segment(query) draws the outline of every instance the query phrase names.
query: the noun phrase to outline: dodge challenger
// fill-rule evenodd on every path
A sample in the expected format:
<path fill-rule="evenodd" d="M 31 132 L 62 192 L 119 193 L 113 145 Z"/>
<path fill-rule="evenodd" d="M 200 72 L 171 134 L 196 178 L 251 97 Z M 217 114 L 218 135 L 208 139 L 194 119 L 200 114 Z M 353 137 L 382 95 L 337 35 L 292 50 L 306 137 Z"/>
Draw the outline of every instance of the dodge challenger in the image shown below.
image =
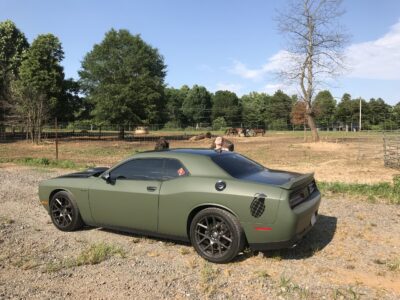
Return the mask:
<path fill-rule="evenodd" d="M 269 169 L 238 153 L 205 149 L 172 149 L 138 153 L 110 168 L 94 168 L 81 172 L 69 174 L 41 182 L 39 188 L 39 196 L 41 203 L 48 212 L 55 227 L 63 231 L 74 231 L 85 225 L 101 227 L 145 235 L 190 242 L 200 256 L 213 263 L 223 263 L 231 261 L 246 247 L 256 250 L 265 250 L 292 247 L 313 227 L 317 219 L 321 196 L 315 182 L 313 174 L 303 174 Z"/>

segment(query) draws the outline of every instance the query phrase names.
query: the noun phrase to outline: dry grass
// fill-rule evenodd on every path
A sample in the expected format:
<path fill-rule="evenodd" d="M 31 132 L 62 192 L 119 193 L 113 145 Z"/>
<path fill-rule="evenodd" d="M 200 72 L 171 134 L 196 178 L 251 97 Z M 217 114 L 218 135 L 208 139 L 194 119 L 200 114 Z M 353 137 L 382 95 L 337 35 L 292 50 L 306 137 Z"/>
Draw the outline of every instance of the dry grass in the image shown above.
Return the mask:
<path fill-rule="evenodd" d="M 400 172 L 383 167 L 383 152 L 382 137 L 378 135 L 362 136 L 351 134 L 340 133 L 323 134 L 321 143 L 305 143 L 303 137 L 297 133 L 285 132 L 283 133 L 271 133 L 263 137 L 254 137 L 246 138 L 228 137 L 235 143 L 235 150 L 257 161 L 270 168 L 277 169 L 285 169 L 300 172 L 314 172 L 318 180 L 328 182 L 368 183 L 391 182 L 394 175 Z M 59 150 L 59 158 L 73 163 L 78 166 L 93 165 L 111 166 L 122 159 L 132 155 L 138 151 L 151 150 L 154 146 L 154 142 L 98 141 L 60 141 Z M 53 143 L 46 142 L 40 145 L 33 145 L 24 141 L 2 144 L 0 148 L 0 160 L 31 157 L 38 158 L 55 159 L 55 148 Z M 170 141 L 170 148 L 191 147 L 210 147 L 211 139 L 197 141 Z"/>

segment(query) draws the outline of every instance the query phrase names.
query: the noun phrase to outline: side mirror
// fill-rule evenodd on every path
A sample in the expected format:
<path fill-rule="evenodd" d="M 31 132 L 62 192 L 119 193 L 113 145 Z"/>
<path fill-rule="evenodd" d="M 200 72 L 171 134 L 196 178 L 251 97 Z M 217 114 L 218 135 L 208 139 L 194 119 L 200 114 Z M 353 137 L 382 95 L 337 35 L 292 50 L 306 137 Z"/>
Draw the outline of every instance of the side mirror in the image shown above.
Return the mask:
<path fill-rule="evenodd" d="M 105 174 L 103 177 L 102 175 L 102 179 L 106 181 L 109 184 L 115 184 L 116 180 L 116 178 L 115 178 L 109 173 Z"/>

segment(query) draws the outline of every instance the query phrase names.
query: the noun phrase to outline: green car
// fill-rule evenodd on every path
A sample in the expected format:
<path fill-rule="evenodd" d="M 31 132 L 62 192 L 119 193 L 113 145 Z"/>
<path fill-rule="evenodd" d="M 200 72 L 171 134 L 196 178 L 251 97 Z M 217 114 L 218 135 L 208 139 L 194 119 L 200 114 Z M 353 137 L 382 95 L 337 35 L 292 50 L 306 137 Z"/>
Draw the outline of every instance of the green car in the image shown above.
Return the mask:
<path fill-rule="evenodd" d="M 52 221 L 57 228 L 64 231 L 74 231 L 85 225 L 96 226 L 190 242 L 202 257 L 212 262 L 223 263 L 231 261 L 247 246 L 254 250 L 265 250 L 292 247 L 312 228 L 316 221 L 321 198 L 312 174 L 302 174 L 268 169 L 238 153 L 205 149 L 173 149 L 139 153 L 110 168 L 96 168 L 85 171 L 62 176 L 41 182 L 39 188 L 39 196 L 42 204 L 48 211 Z"/>

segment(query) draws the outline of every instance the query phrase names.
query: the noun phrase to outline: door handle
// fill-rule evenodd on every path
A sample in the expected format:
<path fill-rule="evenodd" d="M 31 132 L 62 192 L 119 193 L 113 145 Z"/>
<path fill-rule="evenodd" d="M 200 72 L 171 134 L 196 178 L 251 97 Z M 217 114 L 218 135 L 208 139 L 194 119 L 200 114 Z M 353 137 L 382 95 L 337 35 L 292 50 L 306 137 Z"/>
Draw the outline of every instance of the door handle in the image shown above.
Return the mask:
<path fill-rule="evenodd" d="M 156 191 L 157 187 L 153 186 L 147 186 L 147 191 L 154 192 L 152 191 Z"/>

